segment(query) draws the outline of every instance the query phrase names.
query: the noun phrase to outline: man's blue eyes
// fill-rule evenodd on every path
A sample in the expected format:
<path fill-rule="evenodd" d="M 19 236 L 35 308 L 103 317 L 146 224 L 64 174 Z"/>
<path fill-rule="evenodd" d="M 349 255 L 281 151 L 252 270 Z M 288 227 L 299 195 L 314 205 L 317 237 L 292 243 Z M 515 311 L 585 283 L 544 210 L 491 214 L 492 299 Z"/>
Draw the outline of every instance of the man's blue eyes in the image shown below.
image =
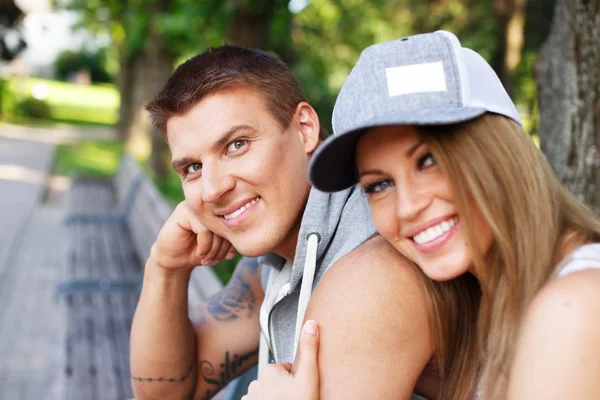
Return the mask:
<path fill-rule="evenodd" d="M 185 172 L 188 174 L 192 174 L 200 170 L 202 166 L 200 163 L 193 163 L 187 167 Z"/>
<path fill-rule="evenodd" d="M 234 152 L 240 149 L 244 146 L 246 145 L 247 141 L 242 139 L 237 139 L 230 143 L 227 149 L 229 153 L 230 152 Z"/>
<path fill-rule="evenodd" d="M 238 139 L 231 142 L 227 147 L 227 151 L 231 153 L 238 151 L 247 145 L 247 140 L 242 139 Z M 187 166 L 184 171 L 184 175 L 194 174 L 202 169 L 202 163 L 194 163 Z"/>

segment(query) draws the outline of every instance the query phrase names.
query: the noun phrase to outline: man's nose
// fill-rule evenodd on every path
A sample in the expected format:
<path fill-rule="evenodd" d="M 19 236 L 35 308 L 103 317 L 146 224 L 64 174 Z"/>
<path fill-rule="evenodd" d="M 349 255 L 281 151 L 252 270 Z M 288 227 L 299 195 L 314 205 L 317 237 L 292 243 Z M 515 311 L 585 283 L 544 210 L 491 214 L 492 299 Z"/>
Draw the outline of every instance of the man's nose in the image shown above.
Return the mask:
<path fill-rule="evenodd" d="M 204 164 L 202 172 L 202 200 L 207 203 L 216 203 L 229 191 L 233 189 L 235 185 L 235 179 L 224 168 L 216 166 L 212 166 Z"/>

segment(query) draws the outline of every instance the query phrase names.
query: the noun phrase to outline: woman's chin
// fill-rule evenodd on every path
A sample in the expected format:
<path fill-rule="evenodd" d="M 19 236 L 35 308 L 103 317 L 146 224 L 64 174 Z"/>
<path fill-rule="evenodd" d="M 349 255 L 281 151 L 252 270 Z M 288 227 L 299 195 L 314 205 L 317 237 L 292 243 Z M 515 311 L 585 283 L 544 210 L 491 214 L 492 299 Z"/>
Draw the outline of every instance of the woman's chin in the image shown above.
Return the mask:
<path fill-rule="evenodd" d="M 425 267 L 421 266 L 423 273 L 429 278 L 435 281 L 443 282 L 444 281 L 448 281 L 456 278 L 464 274 L 468 270 L 465 268 L 457 269 L 455 265 L 435 266 L 430 265 Z"/>

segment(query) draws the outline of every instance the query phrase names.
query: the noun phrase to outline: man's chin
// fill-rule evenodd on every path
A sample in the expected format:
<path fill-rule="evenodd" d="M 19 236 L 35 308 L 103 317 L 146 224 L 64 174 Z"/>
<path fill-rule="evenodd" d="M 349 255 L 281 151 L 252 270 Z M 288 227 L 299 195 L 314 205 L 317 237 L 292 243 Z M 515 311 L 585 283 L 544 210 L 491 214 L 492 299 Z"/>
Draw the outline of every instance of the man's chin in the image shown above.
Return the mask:
<path fill-rule="evenodd" d="M 273 251 L 274 246 L 267 240 L 258 241 L 250 239 L 251 240 L 245 240 L 242 238 L 235 238 L 230 241 L 238 253 L 246 257 L 257 257 L 262 256 L 268 253 Z M 253 238 L 257 236 L 261 238 L 260 234 L 256 233 Z"/>
<path fill-rule="evenodd" d="M 240 255 L 253 258 L 262 256 L 272 251 L 268 246 L 263 246 L 259 247 L 255 246 L 245 246 L 241 245 L 237 246 L 234 246 Z"/>

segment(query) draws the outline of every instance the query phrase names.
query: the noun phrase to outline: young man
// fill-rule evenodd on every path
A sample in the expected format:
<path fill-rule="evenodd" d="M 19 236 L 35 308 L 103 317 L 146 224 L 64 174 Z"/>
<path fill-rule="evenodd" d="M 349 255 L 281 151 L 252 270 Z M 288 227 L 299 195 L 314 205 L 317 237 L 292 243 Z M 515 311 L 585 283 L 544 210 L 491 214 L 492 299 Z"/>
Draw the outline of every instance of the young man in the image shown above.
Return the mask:
<path fill-rule="evenodd" d="M 307 103 L 298 82 L 284 64 L 265 52 L 224 45 L 188 60 L 174 72 L 159 95 L 147 106 L 156 127 L 164 132 L 172 153 L 173 167 L 181 177 L 185 198 L 162 228 L 145 267 L 144 284 L 132 328 L 131 345 L 131 372 L 136 399 L 208 399 L 230 380 L 257 363 L 259 342 L 263 341 L 261 360 L 293 361 L 297 321 L 308 317 L 320 321 L 320 386 L 322 398 L 409 398 L 433 352 L 424 296 L 415 270 L 375 233 L 362 192 L 355 188 L 330 195 L 311 189 L 306 175 L 309 158 L 324 136 L 314 109 Z M 232 257 L 236 251 L 247 257 L 262 256 L 259 265 L 243 258 L 225 289 L 196 311 L 188 314 L 187 289 L 192 268 Z"/>

